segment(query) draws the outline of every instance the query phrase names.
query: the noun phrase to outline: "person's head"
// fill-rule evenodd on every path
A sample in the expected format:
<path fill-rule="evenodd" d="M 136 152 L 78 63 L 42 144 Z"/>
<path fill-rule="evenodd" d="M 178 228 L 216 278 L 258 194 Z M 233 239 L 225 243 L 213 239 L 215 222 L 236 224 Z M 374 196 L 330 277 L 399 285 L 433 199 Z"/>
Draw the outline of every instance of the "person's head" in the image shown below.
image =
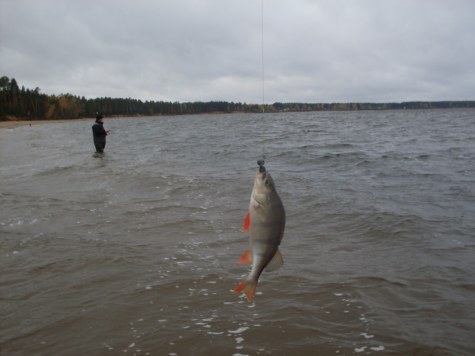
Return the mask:
<path fill-rule="evenodd" d="M 103 123 L 103 115 L 101 113 L 97 113 L 96 116 L 96 122 Z"/>

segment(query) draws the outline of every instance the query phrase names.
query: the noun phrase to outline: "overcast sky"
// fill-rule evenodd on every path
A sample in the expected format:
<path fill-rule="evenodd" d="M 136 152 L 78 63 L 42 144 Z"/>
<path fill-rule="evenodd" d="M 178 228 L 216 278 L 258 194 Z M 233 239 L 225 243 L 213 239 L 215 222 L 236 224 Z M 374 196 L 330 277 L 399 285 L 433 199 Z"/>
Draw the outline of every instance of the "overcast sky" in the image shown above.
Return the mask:
<path fill-rule="evenodd" d="M 262 103 L 262 46 L 261 0 L 0 0 L 0 75 L 16 79 L 20 86 L 33 89 L 39 87 L 43 93 L 52 94 L 68 93 L 89 98 L 106 96 L 148 100 L 183 101 L 203 101 L 218 100 L 253 103 Z M 475 0 L 264 0 L 264 74 L 265 102 L 376 102 L 422 100 L 475 100 Z"/>

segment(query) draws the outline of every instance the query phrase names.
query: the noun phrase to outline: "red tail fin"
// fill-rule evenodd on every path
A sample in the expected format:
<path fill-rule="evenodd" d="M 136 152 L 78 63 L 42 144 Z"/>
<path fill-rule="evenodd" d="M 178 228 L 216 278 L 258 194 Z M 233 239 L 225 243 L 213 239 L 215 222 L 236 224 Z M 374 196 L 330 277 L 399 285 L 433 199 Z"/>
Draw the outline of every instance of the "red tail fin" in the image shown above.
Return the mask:
<path fill-rule="evenodd" d="M 250 216 L 249 212 L 247 212 L 244 219 L 243 225 L 241 229 L 241 232 L 247 232 L 249 229 L 251 223 Z"/>
<path fill-rule="evenodd" d="M 234 292 L 238 294 L 242 292 L 246 293 L 247 300 L 251 303 L 253 299 L 255 294 L 257 285 L 253 282 L 248 280 L 243 280 L 238 284 L 234 290 Z"/>

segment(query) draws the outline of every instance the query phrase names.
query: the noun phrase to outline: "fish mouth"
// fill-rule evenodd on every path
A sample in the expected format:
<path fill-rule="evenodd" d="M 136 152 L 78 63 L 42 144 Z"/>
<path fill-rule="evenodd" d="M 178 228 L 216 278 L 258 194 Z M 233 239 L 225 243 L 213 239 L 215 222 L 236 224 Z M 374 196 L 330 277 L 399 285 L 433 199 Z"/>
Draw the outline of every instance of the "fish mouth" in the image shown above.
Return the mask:
<path fill-rule="evenodd" d="M 266 186 L 270 185 L 270 179 L 271 181 L 270 175 L 266 170 L 264 167 L 260 167 L 256 175 L 256 181 L 259 185 L 260 186 Z"/>
<path fill-rule="evenodd" d="M 266 170 L 265 165 L 264 167 L 265 161 L 262 159 L 261 159 L 257 161 L 257 163 L 259 167 L 259 172 L 261 173 L 266 172 Z"/>
<path fill-rule="evenodd" d="M 262 160 L 258 160 L 257 163 L 259 167 L 258 171 L 261 175 L 261 178 L 264 179 L 266 178 L 266 169 L 264 165 L 265 164 L 264 160 L 260 159 Z"/>
<path fill-rule="evenodd" d="M 264 160 L 258 160 L 257 163 L 259 167 L 256 176 L 256 181 L 260 186 L 264 186 L 267 187 L 272 185 L 272 179 L 270 175 L 267 171 L 264 165 Z"/>
<path fill-rule="evenodd" d="M 266 170 L 265 167 L 261 166 L 258 170 L 257 175 L 256 175 L 258 179 L 262 181 L 266 181 L 268 175 Z"/>

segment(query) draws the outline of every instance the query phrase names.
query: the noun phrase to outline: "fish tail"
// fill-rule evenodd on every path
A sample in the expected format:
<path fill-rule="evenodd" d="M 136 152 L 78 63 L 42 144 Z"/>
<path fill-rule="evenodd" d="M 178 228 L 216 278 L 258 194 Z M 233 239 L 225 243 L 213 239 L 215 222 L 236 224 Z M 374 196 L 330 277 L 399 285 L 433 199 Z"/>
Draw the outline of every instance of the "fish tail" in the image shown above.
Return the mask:
<path fill-rule="evenodd" d="M 238 284 L 234 290 L 235 293 L 240 294 L 238 293 L 244 292 L 248 301 L 252 302 L 253 299 L 256 291 L 257 283 L 254 282 L 246 279 L 242 281 Z"/>

